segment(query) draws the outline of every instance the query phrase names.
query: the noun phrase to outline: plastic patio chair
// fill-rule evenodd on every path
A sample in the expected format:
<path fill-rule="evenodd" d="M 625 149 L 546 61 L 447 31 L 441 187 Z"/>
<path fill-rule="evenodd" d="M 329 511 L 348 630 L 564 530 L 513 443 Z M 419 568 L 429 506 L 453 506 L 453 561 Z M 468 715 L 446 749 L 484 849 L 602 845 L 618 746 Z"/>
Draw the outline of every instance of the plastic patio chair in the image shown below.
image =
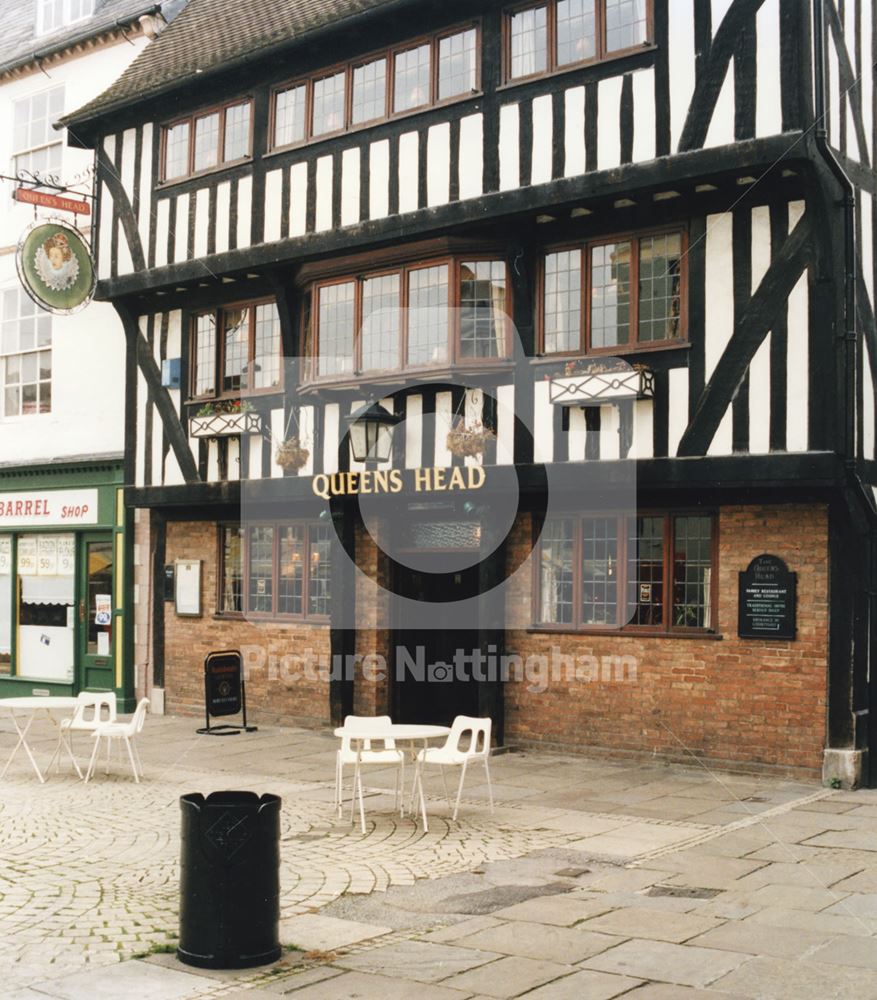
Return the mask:
<path fill-rule="evenodd" d="M 376 765 L 381 766 L 398 765 L 394 793 L 394 808 L 401 810 L 404 791 L 404 753 L 396 748 L 393 738 L 375 737 L 375 730 L 384 725 L 388 727 L 393 724 L 389 716 L 361 717 L 345 716 L 342 743 L 336 755 L 336 782 L 335 801 L 339 818 L 342 812 L 343 772 L 344 765 L 351 765 L 355 768 L 351 797 L 351 824 L 353 820 L 356 799 L 358 795 L 362 833 L 366 832 L 365 825 L 361 769 L 362 765 Z M 357 731 L 371 733 L 371 739 L 355 739 Z M 372 742 L 381 742 L 384 749 L 373 749 Z"/>
<path fill-rule="evenodd" d="M 74 754 L 72 744 L 72 734 L 77 731 L 93 732 L 101 723 L 116 721 L 117 709 L 116 696 L 114 692 L 80 692 L 77 697 L 77 703 L 73 716 L 60 720 L 58 742 L 47 772 L 51 769 L 51 765 L 57 760 L 57 770 L 60 770 L 62 749 L 66 749 L 68 755 L 79 777 L 82 778 L 82 773 Z"/>
<path fill-rule="evenodd" d="M 109 774 L 109 765 L 110 747 L 112 740 L 117 739 L 125 743 L 135 780 L 138 784 L 143 771 L 134 738 L 142 731 L 150 703 L 148 698 L 142 698 L 138 704 L 134 713 L 129 721 L 124 723 L 118 722 L 102 723 L 94 729 L 94 746 L 85 779 L 86 784 L 93 775 L 98 752 L 102 738 L 107 740 L 107 759 L 105 773 Z"/>
<path fill-rule="evenodd" d="M 482 760 L 485 772 L 489 796 L 490 812 L 494 807 L 489 765 L 490 745 L 492 720 L 488 718 L 476 718 L 458 715 L 454 720 L 444 746 L 423 749 L 417 753 L 414 786 L 422 791 L 422 773 L 424 764 L 436 764 L 440 766 L 447 804 L 451 807 L 444 767 L 449 766 L 461 766 L 461 773 L 452 818 L 456 821 L 468 764 L 472 761 Z"/>

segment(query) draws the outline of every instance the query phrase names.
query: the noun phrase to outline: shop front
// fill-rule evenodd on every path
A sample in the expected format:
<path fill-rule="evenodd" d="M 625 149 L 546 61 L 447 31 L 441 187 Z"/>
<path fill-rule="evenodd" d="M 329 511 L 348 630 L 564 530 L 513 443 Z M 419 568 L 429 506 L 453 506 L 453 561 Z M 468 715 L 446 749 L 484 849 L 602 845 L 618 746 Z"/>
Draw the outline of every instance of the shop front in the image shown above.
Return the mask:
<path fill-rule="evenodd" d="M 0 472 L 0 697 L 40 694 L 76 694 L 84 690 L 115 691 L 123 710 L 133 705 L 133 679 L 128 651 L 126 516 L 121 497 L 122 465 L 111 463 L 80 464 L 37 470 L 17 469 Z"/>

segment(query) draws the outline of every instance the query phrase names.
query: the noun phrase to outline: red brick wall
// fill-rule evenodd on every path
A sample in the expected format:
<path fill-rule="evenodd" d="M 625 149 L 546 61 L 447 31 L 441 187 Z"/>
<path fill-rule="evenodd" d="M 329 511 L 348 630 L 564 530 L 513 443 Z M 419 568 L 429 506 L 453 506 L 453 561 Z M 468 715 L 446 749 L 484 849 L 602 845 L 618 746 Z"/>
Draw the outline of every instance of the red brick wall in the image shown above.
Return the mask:
<path fill-rule="evenodd" d="M 512 580 L 508 608 L 509 621 L 518 625 L 507 634 L 507 652 L 523 655 L 550 653 L 553 646 L 572 656 L 629 656 L 637 658 L 636 682 L 553 682 L 542 695 L 526 690 L 527 682 L 506 684 L 506 741 L 512 743 L 569 745 L 663 755 L 693 762 L 692 754 L 715 762 L 775 765 L 817 771 L 821 766 L 826 710 L 828 607 L 828 515 L 824 506 L 783 505 L 722 508 L 719 515 L 719 566 L 718 629 L 721 639 L 671 639 L 624 636 L 558 635 L 526 631 L 530 616 L 531 586 L 529 573 L 520 573 Z M 780 556 L 798 576 L 797 641 L 742 640 L 737 638 L 738 575 L 755 555 L 767 552 Z M 525 546 L 531 529 L 528 517 L 515 530 L 513 545 Z"/>
<path fill-rule="evenodd" d="M 240 649 L 244 656 L 246 674 L 248 715 L 255 720 L 329 724 L 328 670 L 330 663 L 330 635 L 328 626 L 293 623 L 240 621 L 215 617 L 217 600 L 217 526 L 209 522 L 170 522 L 167 526 L 166 560 L 169 565 L 177 559 L 202 559 L 202 618 L 177 617 L 172 601 L 165 604 L 165 688 L 166 710 L 169 714 L 204 715 L 203 664 L 208 652 L 225 649 Z"/>

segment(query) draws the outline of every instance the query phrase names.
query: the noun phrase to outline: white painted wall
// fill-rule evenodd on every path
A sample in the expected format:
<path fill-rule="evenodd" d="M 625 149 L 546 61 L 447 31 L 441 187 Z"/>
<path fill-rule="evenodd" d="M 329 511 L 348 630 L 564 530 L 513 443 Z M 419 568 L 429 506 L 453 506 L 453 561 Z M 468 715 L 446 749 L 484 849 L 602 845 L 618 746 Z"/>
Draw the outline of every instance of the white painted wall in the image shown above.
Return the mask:
<path fill-rule="evenodd" d="M 5 418 L 0 407 L 0 463 L 20 463 L 123 451 L 125 337 L 112 306 L 94 302 L 72 317 L 53 317 L 53 342 L 52 413 Z M 132 43 L 120 41 L 15 80 L 0 83 L 0 173 L 11 173 L 13 105 L 17 100 L 64 84 L 65 111 L 75 110 L 104 90 L 148 43 L 141 36 Z M 18 286 L 15 263 L 15 248 L 22 232 L 35 218 L 34 208 L 12 202 L 12 183 L 0 181 L 0 290 Z M 91 165 L 92 151 L 69 148 L 64 140 L 62 178 L 69 178 Z M 79 219 L 80 228 L 90 237 L 88 220 Z M 48 216 L 52 212 L 38 208 L 37 215 Z"/>

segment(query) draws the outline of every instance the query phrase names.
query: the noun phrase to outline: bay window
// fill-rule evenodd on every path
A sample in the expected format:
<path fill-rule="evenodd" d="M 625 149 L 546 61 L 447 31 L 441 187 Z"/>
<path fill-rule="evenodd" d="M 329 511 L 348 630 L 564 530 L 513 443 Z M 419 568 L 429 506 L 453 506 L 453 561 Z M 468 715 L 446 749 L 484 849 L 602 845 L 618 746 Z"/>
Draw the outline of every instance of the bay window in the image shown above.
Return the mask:
<path fill-rule="evenodd" d="M 555 250 L 546 254 L 543 262 L 541 304 L 542 350 L 547 354 L 568 354 L 607 351 L 613 352 L 684 341 L 684 306 L 686 275 L 685 235 L 680 229 L 623 237 Z"/>
<path fill-rule="evenodd" d="M 544 2 L 512 8 L 505 15 L 505 76 L 507 81 L 515 81 L 628 52 L 648 43 L 651 37 L 652 15 L 652 0 L 544 0 Z"/>
<path fill-rule="evenodd" d="M 509 344 L 506 265 L 502 260 L 457 258 L 408 265 L 391 270 L 315 283 L 312 296 L 310 343 L 314 357 L 311 372 L 316 378 L 345 378 L 361 373 L 388 372 L 408 368 L 423 368 L 508 358 Z"/>
<path fill-rule="evenodd" d="M 191 365 L 191 394 L 194 399 L 275 390 L 281 386 L 282 351 L 279 316 L 274 302 L 258 302 L 226 307 L 194 316 L 192 326 Z"/>
<path fill-rule="evenodd" d="M 630 517 L 612 515 L 560 516 L 546 519 L 538 547 L 539 558 L 533 616 L 539 626 L 566 630 L 623 629 L 663 632 L 712 629 L 714 618 L 714 552 L 715 520 L 711 515 L 659 513 Z"/>
<path fill-rule="evenodd" d="M 217 612 L 222 615 L 249 615 L 266 618 L 289 618 L 324 621 L 329 617 L 331 602 L 331 526 L 309 521 L 251 525 L 220 525 L 220 558 Z"/>

